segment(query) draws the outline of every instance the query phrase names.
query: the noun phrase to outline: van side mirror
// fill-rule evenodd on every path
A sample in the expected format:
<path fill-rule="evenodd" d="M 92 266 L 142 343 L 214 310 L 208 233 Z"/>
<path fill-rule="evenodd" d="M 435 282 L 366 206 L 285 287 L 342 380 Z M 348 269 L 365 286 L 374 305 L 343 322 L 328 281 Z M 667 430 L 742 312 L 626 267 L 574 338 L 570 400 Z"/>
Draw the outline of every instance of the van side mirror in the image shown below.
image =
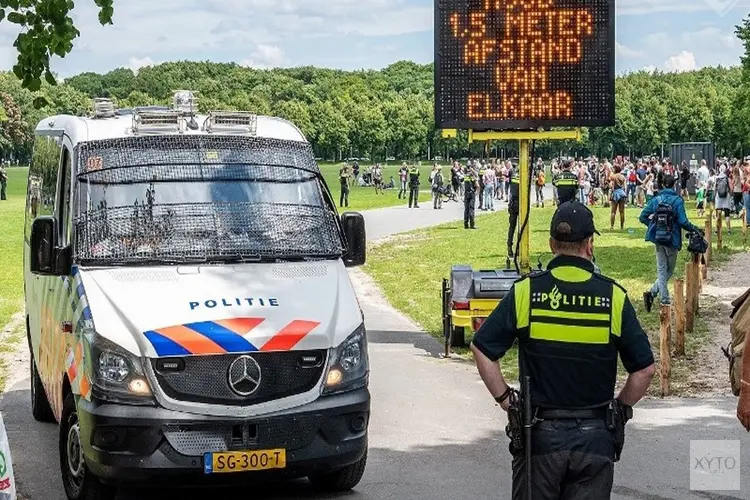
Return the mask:
<path fill-rule="evenodd" d="M 33 274 L 50 276 L 70 275 L 72 264 L 72 254 L 70 246 L 62 248 L 57 246 L 57 220 L 53 217 L 38 217 L 32 224 L 30 244 L 30 269 Z"/>
<path fill-rule="evenodd" d="M 360 213 L 352 212 L 346 212 L 341 215 L 342 224 L 347 246 L 347 250 L 343 258 L 346 267 L 354 267 L 364 265 L 366 261 L 366 234 L 364 217 Z"/>

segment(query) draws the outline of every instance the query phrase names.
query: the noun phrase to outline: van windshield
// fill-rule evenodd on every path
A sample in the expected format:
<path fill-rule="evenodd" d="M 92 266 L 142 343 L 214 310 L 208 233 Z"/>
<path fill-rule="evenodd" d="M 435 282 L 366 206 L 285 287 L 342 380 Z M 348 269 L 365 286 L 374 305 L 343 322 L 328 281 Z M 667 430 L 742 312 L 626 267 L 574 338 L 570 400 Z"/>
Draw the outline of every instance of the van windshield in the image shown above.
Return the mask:
<path fill-rule="evenodd" d="M 78 174 L 74 245 L 74 257 L 78 263 L 94 265 L 118 265 L 144 263 L 242 262 L 337 258 L 342 255 L 343 245 L 335 212 L 325 202 L 318 168 L 309 145 L 297 142 L 226 136 L 151 136 L 82 143 L 77 149 Z"/>

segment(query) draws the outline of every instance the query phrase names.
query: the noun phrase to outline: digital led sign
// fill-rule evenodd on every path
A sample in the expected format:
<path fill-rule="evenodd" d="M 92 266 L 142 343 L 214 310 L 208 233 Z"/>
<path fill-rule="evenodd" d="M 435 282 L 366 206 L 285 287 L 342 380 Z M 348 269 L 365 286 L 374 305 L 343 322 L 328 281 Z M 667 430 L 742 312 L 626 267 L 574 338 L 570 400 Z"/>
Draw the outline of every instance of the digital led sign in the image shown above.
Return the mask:
<path fill-rule="evenodd" d="M 435 117 L 438 128 L 447 129 L 452 128 L 482 130 L 534 130 L 544 127 L 608 126 L 614 124 L 614 100 L 615 0 L 436 0 L 435 25 Z"/>

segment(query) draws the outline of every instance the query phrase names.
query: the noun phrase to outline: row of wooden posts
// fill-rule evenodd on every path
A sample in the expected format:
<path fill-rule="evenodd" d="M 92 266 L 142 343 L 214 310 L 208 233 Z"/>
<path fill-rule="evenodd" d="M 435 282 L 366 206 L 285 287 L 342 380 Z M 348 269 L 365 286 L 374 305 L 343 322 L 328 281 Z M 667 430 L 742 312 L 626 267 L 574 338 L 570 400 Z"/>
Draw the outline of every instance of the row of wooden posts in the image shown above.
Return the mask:
<path fill-rule="evenodd" d="M 703 281 L 707 278 L 708 266 L 712 260 L 714 243 L 712 223 L 713 217 L 713 211 L 709 210 L 705 223 L 705 237 L 708 243 L 707 251 L 704 255 L 693 254 L 691 260 L 685 264 L 684 279 L 675 279 L 674 287 L 673 305 L 662 305 L 660 311 L 660 393 L 662 397 L 670 395 L 671 357 L 685 357 L 685 332 L 693 333 L 695 325 L 695 318 L 699 311 L 700 302 L 699 298 L 702 291 Z M 716 251 L 723 251 L 722 231 L 723 212 L 719 211 L 717 221 Z M 747 244 L 747 226 L 745 212 L 741 213 L 743 244 Z M 672 340 L 672 310 L 674 310 L 675 322 L 675 336 Z M 674 343 L 674 351 L 670 350 Z"/>

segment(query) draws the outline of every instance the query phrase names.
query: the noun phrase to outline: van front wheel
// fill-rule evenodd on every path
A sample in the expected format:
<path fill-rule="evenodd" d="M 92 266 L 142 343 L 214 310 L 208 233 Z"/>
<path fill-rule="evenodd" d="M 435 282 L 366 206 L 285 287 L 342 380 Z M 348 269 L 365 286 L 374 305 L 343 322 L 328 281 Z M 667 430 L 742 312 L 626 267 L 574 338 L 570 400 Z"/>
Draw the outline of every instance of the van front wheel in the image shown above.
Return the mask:
<path fill-rule="evenodd" d="M 69 500 L 115 500 L 116 490 L 104 484 L 89 471 L 85 463 L 83 449 L 81 441 L 81 434 L 74 397 L 73 393 L 68 393 L 65 399 L 60 425 L 59 448 L 62 479 L 66 495 Z"/>
<path fill-rule="evenodd" d="M 342 469 L 336 471 L 318 475 L 311 475 L 308 479 L 313 486 L 318 489 L 327 492 L 344 492 L 352 489 L 361 481 L 366 467 L 367 457 L 367 450 L 361 459 L 353 464 L 347 466 Z"/>

